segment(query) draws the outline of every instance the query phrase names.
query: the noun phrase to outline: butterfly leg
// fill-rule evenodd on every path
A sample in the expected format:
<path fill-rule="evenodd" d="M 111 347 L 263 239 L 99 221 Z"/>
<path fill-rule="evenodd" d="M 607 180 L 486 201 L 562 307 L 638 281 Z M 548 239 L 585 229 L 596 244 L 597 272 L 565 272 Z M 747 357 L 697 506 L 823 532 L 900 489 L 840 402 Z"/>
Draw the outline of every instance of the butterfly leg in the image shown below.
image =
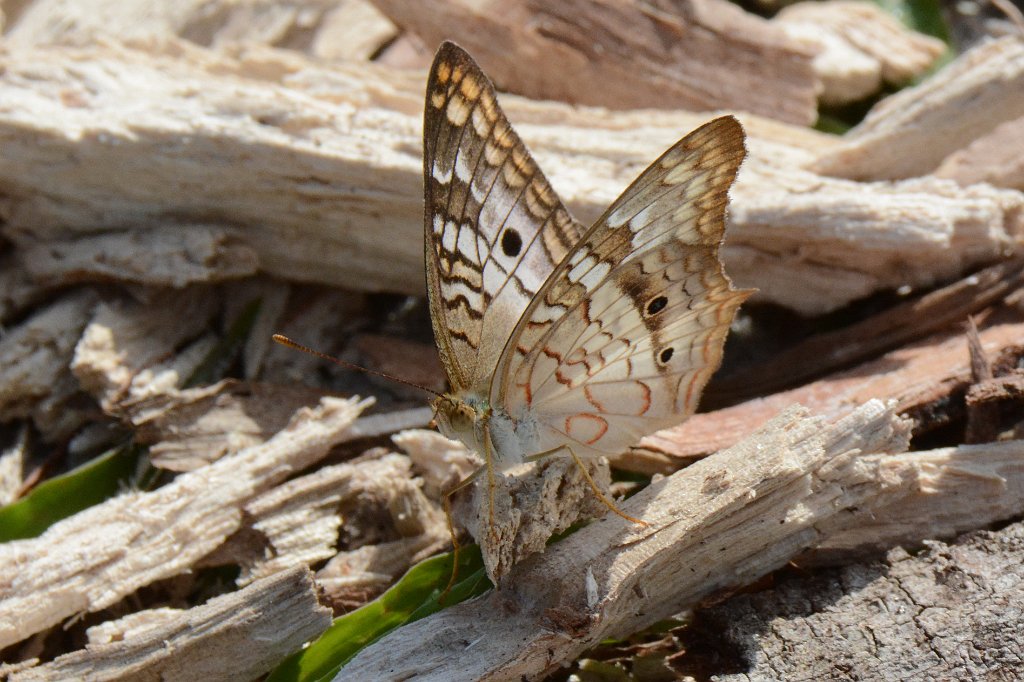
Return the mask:
<path fill-rule="evenodd" d="M 649 523 L 641 519 L 628 515 L 622 510 L 600 490 L 581 458 L 575 453 L 569 445 L 562 445 L 550 450 L 528 456 L 525 461 L 538 461 L 552 456 L 564 449 L 568 452 L 598 499 L 610 510 L 619 516 L 631 522 L 641 526 L 649 526 Z"/>
<path fill-rule="evenodd" d="M 454 585 L 457 579 L 460 545 L 458 541 L 453 519 L 451 499 L 454 494 L 474 483 L 485 469 L 485 467 L 480 467 L 475 471 L 443 494 L 442 499 L 442 504 L 445 515 L 446 522 L 453 548 L 452 555 L 452 570 L 448 583 L 439 598 L 439 603 L 443 601 Z M 488 472 L 492 468 L 487 465 Z"/>

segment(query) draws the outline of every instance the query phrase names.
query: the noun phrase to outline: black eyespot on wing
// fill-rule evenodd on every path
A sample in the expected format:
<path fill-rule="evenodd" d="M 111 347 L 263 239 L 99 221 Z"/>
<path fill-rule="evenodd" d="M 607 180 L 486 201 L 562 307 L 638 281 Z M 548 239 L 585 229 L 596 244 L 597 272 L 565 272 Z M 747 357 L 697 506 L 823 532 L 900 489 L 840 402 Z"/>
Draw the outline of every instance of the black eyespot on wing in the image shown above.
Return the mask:
<path fill-rule="evenodd" d="M 663 364 L 668 363 L 674 354 L 674 350 L 671 346 L 663 350 L 660 354 L 660 359 Z"/>
<path fill-rule="evenodd" d="M 663 296 L 658 296 L 649 302 L 647 308 L 647 315 L 653 315 L 664 309 L 668 303 L 667 297 Z"/>
<path fill-rule="evenodd" d="M 504 232 L 501 239 L 501 246 L 505 255 L 509 257 L 514 257 L 518 256 L 522 248 L 522 239 L 518 232 L 511 228 L 507 228 Z"/>

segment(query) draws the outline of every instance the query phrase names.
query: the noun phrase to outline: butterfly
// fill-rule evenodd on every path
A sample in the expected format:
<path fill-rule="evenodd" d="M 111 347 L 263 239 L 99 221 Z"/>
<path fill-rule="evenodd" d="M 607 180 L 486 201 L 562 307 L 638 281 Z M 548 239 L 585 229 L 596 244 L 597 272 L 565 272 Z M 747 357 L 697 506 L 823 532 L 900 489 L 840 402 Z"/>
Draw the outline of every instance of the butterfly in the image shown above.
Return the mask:
<path fill-rule="evenodd" d="M 724 236 L 727 192 L 745 155 L 743 127 L 728 115 L 711 121 L 680 140 L 649 166 L 589 229 L 573 219 L 498 106 L 494 86 L 464 49 L 446 41 L 436 53 L 427 84 L 424 123 L 425 253 L 427 289 L 434 335 L 451 390 L 433 402 L 438 429 L 482 455 L 487 476 L 541 457 L 567 455 L 581 462 L 621 453 L 645 435 L 679 423 L 695 409 L 704 386 L 721 362 L 724 341 L 736 310 L 752 291 L 733 289 L 717 253 Z"/>

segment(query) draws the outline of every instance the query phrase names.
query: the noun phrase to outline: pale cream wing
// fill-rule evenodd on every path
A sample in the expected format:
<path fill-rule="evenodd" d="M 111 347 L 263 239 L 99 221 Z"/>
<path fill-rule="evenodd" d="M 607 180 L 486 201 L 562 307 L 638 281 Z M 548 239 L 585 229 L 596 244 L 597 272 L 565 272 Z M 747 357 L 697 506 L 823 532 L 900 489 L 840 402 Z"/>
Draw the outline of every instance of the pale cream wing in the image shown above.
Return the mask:
<path fill-rule="evenodd" d="M 476 387 L 485 393 L 501 352 L 520 317 L 545 280 L 584 232 L 563 206 L 498 105 L 493 86 L 469 55 L 456 45 L 446 42 L 439 48 L 428 79 L 424 123 L 425 228 L 427 289 L 435 335 L 453 391 Z"/>
<path fill-rule="evenodd" d="M 536 420 L 541 451 L 567 442 L 580 457 L 620 453 L 644 435 L 679 422 L 694 411 L 704 386 L 721 361 L 723 343 L 736 309 L 751 292 L 733 290 L 717 253 L 724 234 L 727 193 L 745 153 L 743 129 L 733 117 L 723 117 L 710 122 L 680 140 L 652 165 L 619 197 L 550 277 L 517 326 L 499 362 L 489 399 L 517 419 Z"/>

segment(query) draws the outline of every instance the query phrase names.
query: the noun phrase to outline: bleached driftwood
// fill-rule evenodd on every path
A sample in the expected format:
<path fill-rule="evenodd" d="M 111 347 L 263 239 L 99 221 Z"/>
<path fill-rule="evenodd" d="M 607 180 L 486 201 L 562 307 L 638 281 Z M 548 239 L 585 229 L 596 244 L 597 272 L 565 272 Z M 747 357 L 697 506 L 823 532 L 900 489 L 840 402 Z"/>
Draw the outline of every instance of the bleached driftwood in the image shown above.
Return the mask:
<path fill-rule="evenodd" d="M 1024 146 L 1024 116 L 996 126 L 991 132 L 976 139 L 966 147 L 954 152 L 944 159 L 935 172 L 937 176 L 953 179 L 963 185 L 981 182 L 1024 191 L 1024 154 L 1020 154 Z"/>
<path fill-rule="evenodd" d="M 435 0 L 413 3 L 390 0 L 373 0 L 395 23 L 420 36 L 430 46 L 448 38 L 457 41 L 478 58 L 483 67 L 503 89 L 537 99 L 547 99 L 619 109 L 647 107 L 707 111 L 729 107 L 803 125 L 815 121 L 817 80 L 810 64 L 813 52 L 798 41 L 793 41 L 767 21 L 720 0 L 687 0 L 675 4 L 613 1 L 542 3 L 520 0 L 516 2 L 472 2 L 468 0 Z"/>
<path fill-rule="evenodd" d="M 802 2 L 784 7 L 771 21 L 792 37 L 818 47 L 813 66 L 822 83 L 823 89 L 819 96 L 824 104 L 838 105 L 858 100 L 879 91 L 883 84 L 902 85 L 930 67 L 946 48 L 942 41 L 910 30 L 879 6 L 866 2 L 843 0 L 831 0 L 824 2 Z"/>
<path fill-rule="evenodd" d="M 334 443 L 342 438 L 367 401 L 324 398 L 315 410 L 301 409 L 286 428 L 264 443 L 177 477 L 174 481 L 152 492 L 127 492 L 57 523 L 37 538 L 0 544 L 0 647 L 16 642 L 79 612 L 91 612 L 110 606 L 140 587 L 187 570 L 240 527 L 244 505 L 268 488 L 323 457 Z"/>
<path fill-rule="evenodd" d="M 861 502 L 883 485 L 858 466 L 860 455 L 871 452 L 899 452 L 906 448 L 909 426 L 876 400 L 831 426 L 796 409 L 780 416 L 753 438 L 653 484 L 622 504 L 624 510 L 644 518 L 650 525 L 640 528 L 610 514 L 513 568 L 507 587 L 413 623 L 361 651 L 335 679 L 392 679 L 416 676 L 422 680 L 532 678 L 554 669 L 606 636 L 625 635 L 681 611 L 717 591 L 745 584 L 786 563 L 793 555 L 821 540 L 817 524 Z"/>
<path fill-rule="evenodd" d="M 235 226 L 233 234 L 258 256 L 260 271 L 294 280 L 318 281 L 357 289 L 422 293 L 422 171 L 419 134 L 423 77 L 369 65 L 321 68 L 294 55 L 260 49 L 231 57 L 178 43 L 135 50 L 120 45 L 11 51 L 1 57 L 0 99 L 19 102 L 18 108 L 0 111 L 0 136 L 6 153 L 0 161 L 0 187 L 10 207 L 4 233 L 25 251 L 56 240 L 69 244 L 96 233 L 130 235 L 146 223 L 148 236 L 216 220 Z M 1005 252 L 1022 228 L 1024 198 L 1017 192 L 926 179 L 894 186 L 823 178 L 800 168 L 812 159 L 811 147 L 830 148 L 835 140 L 745 116 L 751 135 L 749 159 L 735 187 L 724 259 L 739 286 L 758 286 L 760 300 L 778 302 L 809 314 L 828 311 L 880 288 L 927 285 Z M 597 217 L 636 173 L 707 116 L 672 112 L 608 112 L 507 98 L 501 100 L 566 203 L 585 221 Z M 90 258 L 60 268 L 89 275 Z M 77 159 L 75 165 L 54 165 L 53 153 Z M 205 281 L 227 275 L 206 269 L 197 270 Z M 137 78 L 147 81 L 147 98 L 138 98 Z M 136 103 L 129 111 L 119 103 L 128 96 Z"/>
<path fill-rule="evenodd" d="M 241 680 L 257 678 L 270 670 L 283 658 L 326 630 L 331 622 L 331 611 L 318 602 L 317 588 L 308 569 L 302 565 L 260 580 L 241 590 L 213 598 L 204 604 L 185 611 L 166 609 L 136 613 L 114 622 L 108 622 L 89 630 L 90 643 L 84 649 L 60 656 L 50 663 L 16 672 L 6 679 L 19 682 L 61 679 L 117 680 L 130 679 L 155 679 L 185 682 L 195 680 Z"/>
<path fill-rule="evenodd" d="M 1024 110 L 1024 40 L 1018 34 L 983 43 L 961 56 L 928 80 L 885 99 L 873 108 L 864 121 L 844 136 L 845 144 L 824 153 L 811 168 L 820 174 L 865 180 L 892 179 L 920 176 L 935 170 L 945 158 L 969 145 L 972 141 L 989 133 L 999 124 L 1019 118 Z"/>
<path fill-rule="evenodd" d="M 913 556 L 897 547 L 882 562 L 855 565 L 787 581 L 753 595 L 740 595 L 702 614 L 702 625 L 725 650 L 736 652 L 739 660 L 730 660 L 730 668 L 744 670 L 714 676 L 724 682 L 767 682 L 785 679 L 958 680 L 1012 680 L 1020 677 L 1024 644 L 1020 607 L 1024 597 L 1024 524 L 1017 523 L 996 532 L 974 532 L 949 545 L 939 542 L 930 543 L 926 551 Z"/>
<path fill-rule="evenodd" d="M 845 413 L 853 406 L 872 398 L 897 401 L 899 412 L 913 417 L 920 411 L 928 416 L 926 423 L 932 429 L 943 424 L 943 413 L 933 407 L 949 402 L 951 394 L 965 389 L 971 380 L 969 355 L 963 334 L 958 332 L 950 335 L 940 335 L 893 351 L 855 368 L 800 387 L 711 412 L 694 415 L 678 427 L 658 432 L 641 440 L 637 447 L 684 461 L 731 445 L 758 428 L 787 405 L 798 402 L 807 406 L 814 414 L 832 417 Z M 981 341 L 987 352 L 994 354 L 1017 348 L 1024 332 L 1024 323 L 1000 323 L 980 331 Z"/>

